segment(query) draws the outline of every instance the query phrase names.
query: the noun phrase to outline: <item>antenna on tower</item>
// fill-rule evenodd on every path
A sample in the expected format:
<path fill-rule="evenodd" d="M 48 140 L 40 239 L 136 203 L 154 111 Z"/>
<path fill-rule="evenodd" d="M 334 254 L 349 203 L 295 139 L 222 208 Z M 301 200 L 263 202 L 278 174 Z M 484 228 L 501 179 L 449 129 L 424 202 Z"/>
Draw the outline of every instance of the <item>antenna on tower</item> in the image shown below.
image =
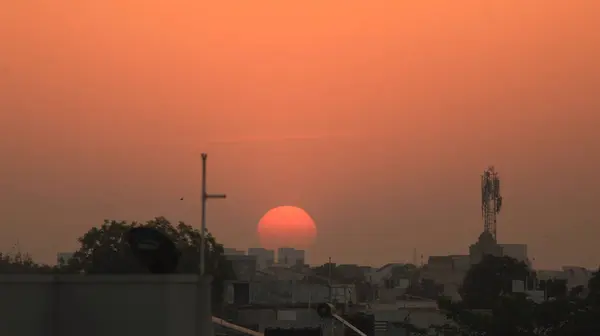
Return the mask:
<path fill-rule="evenodd" d="M 484 232 L 489 232 L 496 241 L 497 237 L 497 215 L 500 211 L 502 206 L 502 197 L 500 193 L 500 180 L 498 174 L 493 166 L 491 166 L 486 170 L 485 170 L 481 178 L 482 205 L 481 203 L 482 211 L 482 216 L 484 220 Z"/>

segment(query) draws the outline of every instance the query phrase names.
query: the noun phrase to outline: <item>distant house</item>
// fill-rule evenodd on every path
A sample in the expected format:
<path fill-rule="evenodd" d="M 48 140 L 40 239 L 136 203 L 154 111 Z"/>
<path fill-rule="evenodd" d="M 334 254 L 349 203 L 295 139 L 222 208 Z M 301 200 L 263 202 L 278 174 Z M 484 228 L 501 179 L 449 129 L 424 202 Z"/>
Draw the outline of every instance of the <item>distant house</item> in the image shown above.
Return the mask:
<path fill-rule="evenodd" d="M 386 281 L 392 278 L 392 275 L 395 267 L 403 267 L 406 265 L 403 263 L 388 263 L 379 268 L 372 271 L 367 277 L 367 279 L 371 284 L 380 286 L 385 288 Z"/>
<path fill-rule="evenodd" d="M 355 264 L 340 264 L 335 267 L 335 273 L 340 277 L 344 279 L 351 280 L 361 280 L 366 279 L 365 268 Z"/>
<path fill-rule="evenodd" d="M 469 255 L 449 255 L 447 256 L 433 256 L 429 257 L 428 262 L 423 268 L 420 277 L 420 281 L 427 280 L 439 285 L 443 286 L 443 294 L 454 299 L 459 299 L 458 289 L 461 285 L 466 274 L 471 265 L 471 259 Z"/>
<path fill-rule="evenodd" d="M 402 297 L 410 286 L 418 270 L 414 265 L 402 263 L 388 263 L 379 268 L 372 271 L 368 276 L 368 280 L 371 285 L 374 286 L 373 293 L 373 299 L 382 303 L 389 303 L 394 302 L 402 298 Z"/>

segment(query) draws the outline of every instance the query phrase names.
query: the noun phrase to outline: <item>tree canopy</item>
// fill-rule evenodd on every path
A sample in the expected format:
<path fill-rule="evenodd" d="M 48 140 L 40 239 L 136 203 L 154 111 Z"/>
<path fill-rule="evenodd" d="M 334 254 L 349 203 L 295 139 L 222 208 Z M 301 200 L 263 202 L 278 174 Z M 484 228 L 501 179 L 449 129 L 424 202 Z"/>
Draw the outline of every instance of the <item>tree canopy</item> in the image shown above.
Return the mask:
<path fill-rule="evenodd" d="M 181 253 L 181 257 L 178 266 L 178 273 L 198 273 L 200 259 L 199 255 L 201 238 L 200 231 L 182 222 L 174 226 L 165 217 L 158 217 L 145 223 L 106 220 L 100 227 L 95 227 L 91 229 L 78 239 L 80 246 L 68 264 L 63 267 L 69 273 L 105 274 L 132 273 L 148 273 L 137 260 L 125 240 L 125 234 L 133 227 L 152 227 L 162 232 L 173 241 Z M 213 307 L 219 306 L 222 302 L 224 287 L 224 280 L 233 279 L 233 271 L 229 262 L 225 259 L 223 246 L 217 242 L 214 236 L 207 232 L 205 250 L 205 273 L 213 276 Z"/>
<path fill-rule="evenodd" d="M 439 298 L 438 306 L 448 319 L 448 323 L 431 327 L 425 330 L 406 323 L 414 334 L 426 335 L 432 331 L 443 331 L 443 335 L 456 336 L 473 336 L 477 335 L 498 336 L 571 336 L 600 335 L 600 295 L 600 272 L 595 272 L 589 283 L 589 294 L 585 297 L 574 295 L 558 295 L 540 303 L 530 300 L 525 293 L 516 293 L 511 289 L 513 280 L 527 280 L 527 277 L 535 277 L 534 273 L 523 264 L 509 258 L 488 256 L 470 270 L 465 277 L 461 292 L 463 300 L 455 303 L 448 298 Z"/>
<path fill-rule="evenodd" d="M 54 270 L 52 267 L 45 265 L 36 263 L 31 257 L 31 256 L 25 253 L 18 252 L 13 254 L 7 253 L 0 253 L 0 274 L 19 274 L 42 273 L 50 273 Z"/>
<path fill-rule="evenodd" d="M 488 255 L 483 258 L 481 262 L 472 266 L 468 271 L 464 279 L 460 292 L 464 305 L 471 309 L 491 309 L 500 304 L 499 299 L 504 295 L 512 292 L 513 281 L 518 280 L 527 282 L 533 275 L 526 264 L 509 257 L 497 257 Z"/>
<path fill-rule="evenodd" d="M 126 240 L 126 234 L 132 227 L 152 227 L 162 232 L 173 241 L 181 253 L 181 257 L 178 266 L 177 273 L 188 273 L 193 274 L 199 272 L 200 231 L 182 222 L 174 225 L 162 216 L 143 223 L 109 220 L 105 220 L 102 225 L 90 229 L 78 238 L 79 247 L 70 260 L 56 267 L 52 267 L 35 263 L 28 255 L 19 253 L 12 255 L 0 254 L 0 273 L 41 273 L 45 272 L 99 274 L 126 274 L 145 273 L 149 272 L 134 256 Z M 222 303 L 224 288 L 224 280 L 233 279 L 234 275 L 231 265 L 224 256 L 223 246 L 217 242 L 214 236 L 207 232 L 205 250 L 205 272 L 213 276 L 213 308 L 218 309 Z"/>

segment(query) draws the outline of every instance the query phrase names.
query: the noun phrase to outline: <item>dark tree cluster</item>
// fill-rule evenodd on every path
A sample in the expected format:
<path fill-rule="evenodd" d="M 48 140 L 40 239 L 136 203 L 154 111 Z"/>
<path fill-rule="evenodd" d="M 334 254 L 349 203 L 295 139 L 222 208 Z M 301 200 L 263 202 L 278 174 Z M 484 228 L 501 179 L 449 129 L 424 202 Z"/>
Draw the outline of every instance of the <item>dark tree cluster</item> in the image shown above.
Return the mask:
<path fill-rule="evenodd" d="M 163 217 L 158 217 L 145 223 L 106 220 L 101 226 L 91 228 L 78 239 L 79 247 L 72 259 L 53 267 L 36 263 L 27 255 L 18 253 L 13 255 L 0 254 L 0 273 L 54 273 L 89 274 L 132 274 L 149 273 L 149 269 L 138 260 L 127 242 L 127 234 L 132 228 L 139 227 L 155 228 L 172 240 L 180 253 L 179 261 L 175 273 L 198 274 L 200 243 L 201 238 L 200 231 L 182 222 L 174 225 Z M 224 256 L 223 246 L 217 242 L 214 236 L 207 232 L 205 250 L 205 272 L 213 276 L 213 306 L 216 310 L 222 305 L 225 280 L 233 279 L 234 275 L 230 264 Z"/>
<path fill-rule="evenodd" d="M 426 330 L 419 329 L 408 321 L 405 326 L 411 330 L 412 334 L 429 335 L 433 330 L 447 336 L 579 336 L 600 335 L 600 269 L 589 281 L 588 292 L 585 296 L 582 288 L 575 288 L 568 294 L 565 282 L 560 280 L 536 281 L 536 275 L 526 265 L 511 258 L 487 256 L 479 264 L 475 265 L 467 272 L 460 291 L 462 301 L 456 302 L 443 297 L 438 300 L 439 309 L 447 316 L 448 324 L 432 326 Z M 545 292 L 545 300 L 537 303 L 521 291 L 513 291 L 513 280 L 524 281 L 530 289 L 537 282 L 537 289 Z"/>
<path fill-rule="evenodd" d="M 18 252 L 13 254 L 7 253 L 0 253 L 0 274 L 27 274 L 50 273 L 54 272 L 54 268 L 46 265 L 36 263 L 28 254 Z"/>

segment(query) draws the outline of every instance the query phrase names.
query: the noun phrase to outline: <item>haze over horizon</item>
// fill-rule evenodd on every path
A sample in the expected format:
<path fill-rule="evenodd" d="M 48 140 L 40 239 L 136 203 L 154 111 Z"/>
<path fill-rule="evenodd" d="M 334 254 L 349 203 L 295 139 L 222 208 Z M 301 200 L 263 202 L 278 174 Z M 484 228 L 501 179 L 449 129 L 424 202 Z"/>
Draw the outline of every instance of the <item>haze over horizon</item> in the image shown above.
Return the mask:
<path fill-rule="evenodd" d="M 599 266 L 600 259 L 596 248 L 600 227 L 595 209 L 600 203 L 600 142 L 594 133 L 600 126 L 600 22 L 600 1 L 562 1 L 360 2 L 169 2 L 128 2 L 109 0 L 100 2 L 38 2 L 6 1 L 0 5 L 0 39 L 4 42 L 0 60 L 0 212 L 3 222 L 0 251 L 8 251 L 16 242 L 39 261 L 54 262 L 56 253 L 76 249 L 76 238 L 105 219 L 149 220 L 157 215 L 199 226 L 200 152 L 209 152 L 209 192 L 227 193 L 228 200 L 209 202 L 208 229 L 227 247 L 245 248 L 259 245 L 256 227 L 261 216 L 276 205 L 304 207 L 316 221 L 319 237 L 308 255 L 310 263 L 333 261 L 375 265 L 398 260 L 411 261 L 413 248 L 426 255 L 464 254 L 483 229 L 480 206 L 480 173 L 493 164 L 500 174 L 504 204 L 497 227 L 500 243 L 526 243 L 537 268 L 557 268 L 563 265 Z"/>

